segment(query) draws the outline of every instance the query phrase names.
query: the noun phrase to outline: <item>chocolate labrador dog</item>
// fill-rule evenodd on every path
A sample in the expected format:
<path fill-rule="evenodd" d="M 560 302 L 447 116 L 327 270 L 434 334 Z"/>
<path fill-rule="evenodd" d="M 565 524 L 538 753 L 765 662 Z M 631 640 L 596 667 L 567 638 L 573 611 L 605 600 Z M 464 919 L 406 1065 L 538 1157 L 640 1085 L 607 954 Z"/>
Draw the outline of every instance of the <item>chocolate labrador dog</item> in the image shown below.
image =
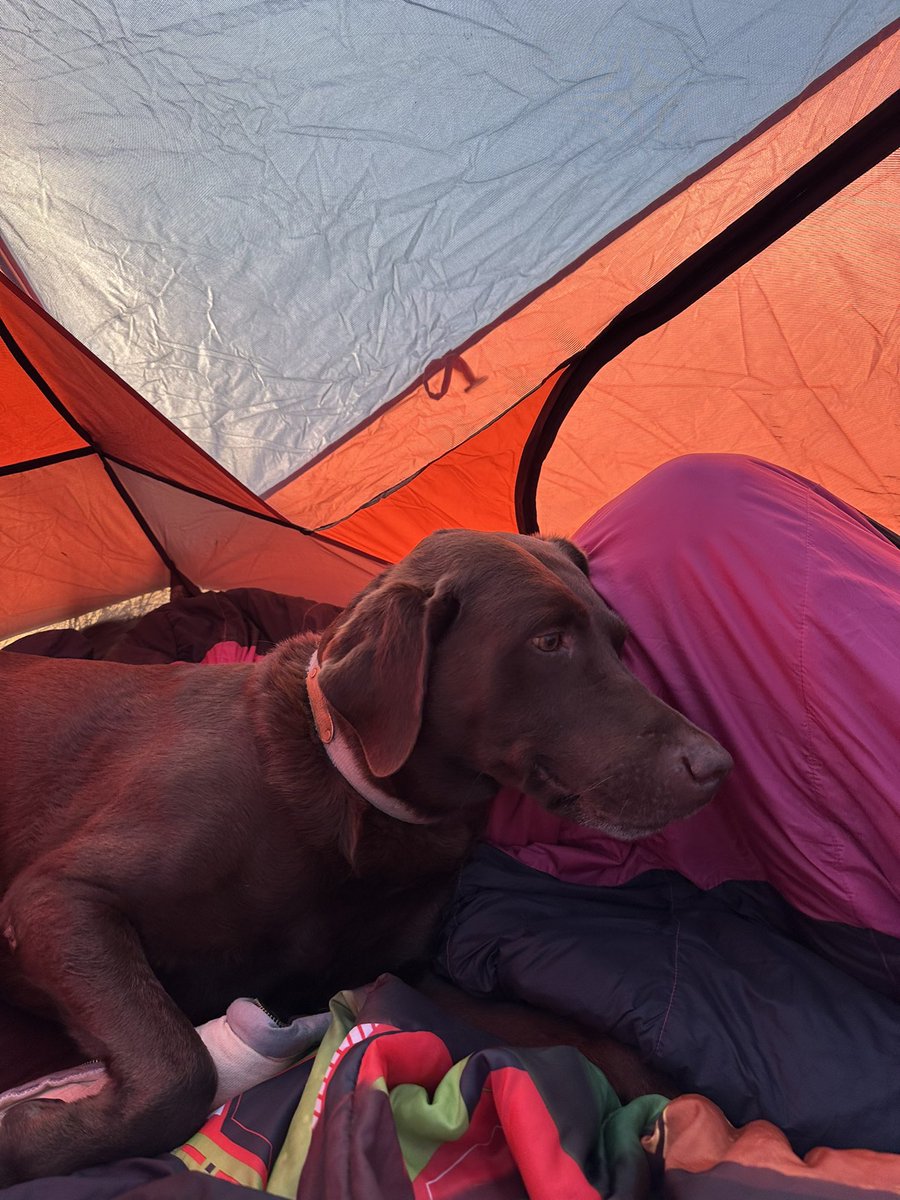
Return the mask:
<path fill-rule="evenodd" d="M 127 1155 L 160 1153 L 184 1141 L 206 1118 L 216 1084 L 214 1068 L 192 1025 L 219 1014 L 236 996 L 249 995 L 290 1013 L 320 1010 L 332 993 L 426 955 L 442 903 L 498 787 L 508 785 L 529 793 L 549 809 L 622 838 L 641 837 L 707 803 L 731 765 L 718 743 L 650 694 L 619 662 L 626 626 L 592 589 L 581 552 L 567 542 L 450 530 L 430 537 L 371 584 L 321 637 L 292 637 L 257 664 L 139 666 L 0 655 L 0 929 L 5 937 L 0 986 L 16 1003 L 51 1013 L 65 1025 L 88 1056 L 106 1062 L 112 1082 L 95 1096 L 69 1104 L 35 1102 L 14 1107 L 0 1125 L 0 1183 L 57 1173 Z"/>

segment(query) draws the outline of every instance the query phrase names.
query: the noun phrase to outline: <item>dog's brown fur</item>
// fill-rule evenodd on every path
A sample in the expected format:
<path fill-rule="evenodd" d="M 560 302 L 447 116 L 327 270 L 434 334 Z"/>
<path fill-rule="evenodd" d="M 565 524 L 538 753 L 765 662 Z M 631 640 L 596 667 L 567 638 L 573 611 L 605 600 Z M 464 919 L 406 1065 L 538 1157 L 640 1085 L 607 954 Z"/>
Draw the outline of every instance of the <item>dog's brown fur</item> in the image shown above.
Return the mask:
<path fill-rule="evenodd" d="M 141 666 L 0 656 L 0 926 L 8 945 L 0 970 L 6 996 L 57 1015 L 90 1056 L 104 1059 L 114 1084 L 92 1098 L 68 1105 L 31 1103 L 14 1108 L 0 1126 L 0 1183 L 174 1147 L 203 1122 L 215 1087 L 214 1068 L 191 1024 L 220 1013 L 236 995 L 254 995 L 293 1012 L 320 1009 L 331 993 L 424 956 L 442 903 L 499 785 L 524 789 L 550 808 L 623 837 L 639 836 L 705 804 L 731 763 L 719 745 L 644 690 L 617 658 L 625 626 L 590 587 L 581 553 L 567 543 L 456 531 L 434 535 L 368 587 L 323 636 L 318 646 L 322 692 L 372 780 L 416 810 L 427 824 L 405 824 L 367 805 L 332 767 L 313 727 L 305 677 L 315 638 L 290 638 L 258 664 Z"/>

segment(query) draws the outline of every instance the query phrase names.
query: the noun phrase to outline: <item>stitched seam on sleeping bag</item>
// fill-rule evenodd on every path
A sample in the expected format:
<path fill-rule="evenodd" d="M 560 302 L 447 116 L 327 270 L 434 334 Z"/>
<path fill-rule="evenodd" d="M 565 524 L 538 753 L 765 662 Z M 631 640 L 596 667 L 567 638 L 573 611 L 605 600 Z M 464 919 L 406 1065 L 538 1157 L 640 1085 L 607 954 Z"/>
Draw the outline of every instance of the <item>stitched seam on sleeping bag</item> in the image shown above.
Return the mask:
<path fill-rule="evenodd" d="M 805 550 L 804 575 L 798 649 L 798 668 L 801 697 L 804 713 L 804 755 L 812 793 L 817 802 L 817 814 L 827 810 L 821 783 L 821 767 L 813 746 L 813 733 L 815 722 L 809 700 L 806 671 L 810 579 L 811 569 L 812 518 L 811 513 L 812 497 L 810 491 L 805 489 Z M 828 841 L 840 888 L 858 925 L 865 927 L 866 923 L 860 916 L 843 868 L 844 854 L 840 841 L 832 834 Z"/>
<path fill-rule="evenodd" d="M 674 1001 L 678 983 L 678 971 L 680 944 L 680 920 L 676 920 L 674 952 L 674 965 L 672 987 L 668 1003 L 654 1048 L 654 1054 L 658 1054 L 667 1025 Z"/>

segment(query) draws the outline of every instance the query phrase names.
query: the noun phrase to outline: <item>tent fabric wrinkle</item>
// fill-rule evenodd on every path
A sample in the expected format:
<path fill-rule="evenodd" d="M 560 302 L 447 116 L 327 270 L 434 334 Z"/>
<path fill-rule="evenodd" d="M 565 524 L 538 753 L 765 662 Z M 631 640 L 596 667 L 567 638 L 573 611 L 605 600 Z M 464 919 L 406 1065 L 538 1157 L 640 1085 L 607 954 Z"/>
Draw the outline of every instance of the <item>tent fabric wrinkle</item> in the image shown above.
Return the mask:
<path fill-rule="evenodd" d="M 461 1026 L 391 977 L 335 998 L 319 1051 L 225 1104 L 176 1152 L 47 1181 L 47 1197 L 221 1195 L 241 1189 L 350 1200 L 590 1196 L 875 1197 L 900 1189 L 897 1049 L 900 954 L 897 660 L 900 643 L 900 309 L 900 22 L 894 0 L 583 0 L 414 2 L 125 0 L 0 0 L 0 644 L 4 653 L 192 665 L 198 673 L 256 661 L 293 632 L 320 633 L 375 576 L 438 528 L 572 535 L 588 556 L 592 585 L 630 624 L 622 660 L 647 687 L 729 748 L 736 765 L 714 800 L 688 820 L 627 844 L 565 821 L 523 796 L 499 793 L 483 845 L 461 872 L 441 937 L 440 969 L 471 992 L 524 999 L 627 1041 L 692 1095 L 618 1103 L 605 1077 L 571 1047 L 514 1051 Z M 44 1062 L 55 1044 L 0 1010 L 0 1091 L 81 1061 Z"/>
<path fill-rule="evenodd" d="M 0 68 L 8 93 L 0 145 L 8 166 L 0 190 L 1 233 L 50 312 L 196 441 L 257 492 L 275 485 L 421 374 L 427 363 L 456 347 L 615 228 L 736 142 L 897 17 L 891 0 L 716 4 L 575 1 L 566 7 L 454 0 L 441 5 L 304 3 L 147 8 L 133 0 L 28 5 L 0 3 Z M 570 342 L 556 363 L 584 343 Z"/>
<path fill-rule="evenodd" d="M 896 223 L 883 221 L 896 195 L 900 157 L 894 152 L 665 324 L 634 342 L 595 375 L 565 420 L 547 456 L 537 489 L 537 509 L 572 528 L 653 466 L 693 449 L 699 440 L 780 463 L 826 486 L 891 528 L 900 524 L 900 491 L 891 461 L 897 444 L 896 380 L 900 375 L 900 348 L 896 339 L 896 275 L 880 265 L 900 261 L 900 243 Z M 600 426 L 612 443 L 628 447 L 619 462 L 609 465 L 585 455 Z"/>
<path fill-rule="evenodd" d="M 467 391 L 463 374 L 455 373 L 436 413 L 424 383 L 358 429 L 356 435 L 340 444 L 268 496 L 281 512 L 316 526 L 347 515 L 389 488 L 411 468 L 419 472 L 461 444 L 530 389 L 521 378 L 523 362 L 531 361 L 541 378 L 588 343 L 595 334 L 635 300 L 891 96 L 900 85 L 900 32 L 893 32 L 786 115 L 618 236 L 563 278 L 468 346 L 462 354 L 472 373 L 485 381 Z M 663 435 L 633 455 L 634 471 L 646 470 L 676 453 L 709 448 L 700 426 L 678 444 Z M 570 519 L 570 513 L 550 514 L 557 527 L 574 526 L 614 490 L 601 482 L 592 506 Z M 580 474 L 576 463 L 570 479 L 554 482 L 558 505 L 564 505 L 570 490 L 578 490 Z M 620 460 L 632 454 L 626 443 L 614 456 L 596 450 L 604 471 L 617 472 Z M 733 437 L 722 449 L 756 451 L 752 443 L 742 444 Z M 614 474 L 611 486 L 618 490 L 635 480 L 635 473 L 622 483 Z M 792 443 L 784 450 L 777 444 L 769 456 L 785 453 L 789 467 Z M 655 414 L 651 413 L 645 427 L 652 434 Z M 605 424 L 594 420 L 595 439 Z M 584 447 L 583 431 L 577 441 Z"/>
<path fill-rule="evenodd" d="M 3 619 L 0 626 L 3 635 L 63 620 L 75 613 L 97 610 L 121 600 L 169 586 L 169 571 L 111 487 L 97 455 L 53 464 L 39 470 L 0 476 L 0 597 Z"/>
<path fill-rule="evenodd" d="M 0 571 L 9 563 L 9 586 L 0 589 L 0 637 L 157 590 L 174 577 L 194 586 L 217 587 L 222 571 L 232 565 L 245 583 L 295 590 L 309 577 L 325 598 L 345 603 L 378 569 L 369 552 L 361 556 L 302 533 L 220 467 L 6 280 L 0 277 L 0 340 L 7 354 L 0 353 L 0 381 L 6 384 L 0 404 L 9 432 L 0 479 L 0 504 L 7 516 L 0 530 Z"/>

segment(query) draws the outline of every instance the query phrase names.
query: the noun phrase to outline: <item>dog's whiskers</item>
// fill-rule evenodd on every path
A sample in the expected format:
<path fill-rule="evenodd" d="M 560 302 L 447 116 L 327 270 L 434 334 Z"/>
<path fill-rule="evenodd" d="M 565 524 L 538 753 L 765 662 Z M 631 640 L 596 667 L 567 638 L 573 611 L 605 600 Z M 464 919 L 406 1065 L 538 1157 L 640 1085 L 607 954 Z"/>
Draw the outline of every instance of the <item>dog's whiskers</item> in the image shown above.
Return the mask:
<path fill-rule="evenodd" d="M 589 782 L 582 790 L 582 794 L 602 786 L 614 778 L 616 772 L 610 772 Z"/>

